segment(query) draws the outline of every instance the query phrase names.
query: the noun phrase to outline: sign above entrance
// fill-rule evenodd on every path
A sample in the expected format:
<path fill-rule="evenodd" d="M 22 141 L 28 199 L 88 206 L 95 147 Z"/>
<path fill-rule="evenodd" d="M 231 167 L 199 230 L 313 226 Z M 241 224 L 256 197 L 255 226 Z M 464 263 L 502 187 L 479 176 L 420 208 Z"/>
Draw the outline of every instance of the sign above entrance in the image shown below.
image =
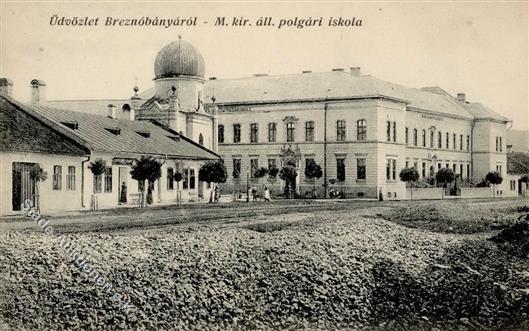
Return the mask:
<path fill-rule="evenodd" d="M 133 159 L 129 158 L 118 158 L 116 157 L 112 159 L 112 164 L 115 165 L 132 165 L 134 161 Z"/>

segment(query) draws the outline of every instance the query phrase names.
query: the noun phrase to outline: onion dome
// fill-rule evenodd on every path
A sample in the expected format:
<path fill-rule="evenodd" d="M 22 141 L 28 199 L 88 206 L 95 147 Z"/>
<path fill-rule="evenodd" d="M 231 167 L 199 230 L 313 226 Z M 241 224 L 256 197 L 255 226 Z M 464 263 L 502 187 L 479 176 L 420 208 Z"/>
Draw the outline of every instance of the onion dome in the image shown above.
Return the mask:
<path fill-rule="evenodd" d="M 181 40 L 180 36 L 178 41 L 173 41 L 161 49 L 156 58 L 154 67 L 155 73 L 155 79 L 159 78 L 176 77 L 193 77 L 204 78 L 205 66 L 203 57 L 197 49 L 189 43 Z"/>

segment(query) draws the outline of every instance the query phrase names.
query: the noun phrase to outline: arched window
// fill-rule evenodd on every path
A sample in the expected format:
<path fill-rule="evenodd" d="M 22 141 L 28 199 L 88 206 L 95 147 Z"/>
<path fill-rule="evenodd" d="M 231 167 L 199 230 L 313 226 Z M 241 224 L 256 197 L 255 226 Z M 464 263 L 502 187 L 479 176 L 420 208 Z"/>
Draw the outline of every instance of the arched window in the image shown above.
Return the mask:
<path fill-rule="evenodd" d="M 131 109 L 130 105 L 126 103 L 122 106 L 122 111 L 130 111 Z"/>
<path fill-rule="evenodd" d="M 203 145 L 203 139 L 204 141 L 203 136 L 200 132 L 199 137 L 199 144 L 202 145 Z"/>

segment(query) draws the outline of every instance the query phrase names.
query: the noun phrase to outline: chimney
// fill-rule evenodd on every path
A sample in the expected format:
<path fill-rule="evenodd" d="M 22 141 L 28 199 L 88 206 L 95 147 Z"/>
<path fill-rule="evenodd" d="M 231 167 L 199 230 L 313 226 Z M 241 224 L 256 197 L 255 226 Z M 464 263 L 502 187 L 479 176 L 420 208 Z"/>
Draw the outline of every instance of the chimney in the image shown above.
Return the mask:
<path fill-rule="evenodd" d="M 460 102 L 465 102 L 466 100 L 466 94 L 464 93 L 458 93 L 457 96 L 457 101 Z"/>
<path fill-rule="evenodd" d="M 108 104 L 107 108 L 108 110 L 108 114 L 107 112 L 108 117 L 113 118 L 115 118 L 115 106 L 112 104 Z"/>
<path fill-rule="evenodd" d="M 358 67 L 350 67 L 350 74 L 353 76 L 359 76 L 360 74 L 360 69 L 362 68 Z"/>
<path fill-rule="evenodd" d="M 10 79 L 6 78 L 0 78 L 0 96 L 12 98 L 12 89 L 13 83 Z"/>
<path fill-rule="evenodd" d="M 41 80 L 37 79 L 33 79 L 30 83 L 31 93 L 31 103 L 34 104 L 38 104 L 42 101 L 45 101 L 45 92 L 46 84 Z"/>

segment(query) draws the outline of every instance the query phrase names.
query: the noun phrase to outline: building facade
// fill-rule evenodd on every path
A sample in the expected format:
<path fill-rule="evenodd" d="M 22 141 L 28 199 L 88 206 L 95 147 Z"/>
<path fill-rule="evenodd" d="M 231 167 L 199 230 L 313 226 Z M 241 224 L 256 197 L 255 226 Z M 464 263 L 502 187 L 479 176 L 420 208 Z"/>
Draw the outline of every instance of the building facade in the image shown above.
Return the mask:
<path fill-rule="evenodd" d="M 0 95 L 1 130 L 0 145 L 0 202 L 0 216 L 21 212 L 26 206 L 24 201 L 29 200 L 44 213 L 49 213 L 124 206 L 138 206 L 140 202 L 140 183 L 131 177 L 132 164 L 143 156 L 154 157 L 161 165 L 161 177 L 151 185 L 153 204 L 172 204 L 190 202 L 208 201 L 211 189 L 209 185 L 200 181 L 198 177 L 199 170 L 204 161 L 220 159 L 218 155 L 158 122 L 124 120 L 109 116 L 69 111 L 35 104 L 23 104 L 6 95 Z M 91 163 L 102 159 L 106 165 L 105 173 L 95 176 L 90 169 Z M 32 173 L 34 166 L 41 168 L 48 175 L 45 180 L 36 180 Z M 182 181 L 174 178 L 177 172 L 183 175 Z"/>
<path fill-rule="evenodd" d="M 479 103 L 467 101 L 464 93 L 453 96 L 438 87 L 410 88 L 384 81 L 362 73 L 358 67 L 316 73 L 305 71 L 299 74 L 271 76 L 261 74 L 239 79 L 204 79 L 205 61 L 196 48 L 180 39 L 165 46 L 158 54 L 154 64 L 154 88 L 140 92 L 136 86 L 133 98 L 123 100 L 107 100 L 111 106 L 122 110 L 122 116 L 136 120 L 156 120 L 196 142 L 217 152 L 223 158 L 228 170 L 228 182 L 221 186 L 224 192 L 245 191 L 248 186 L 256 187 L 269 186 L 275 194 L 281 193 L 285 182 L 276 177 L 256 178 L 260 168 L 280 168 L 288 162 L 296 165 L 298 175 L 295 184 L 296 193 L 303 196 L 311 193 L 314 186 L 322 197 L 331 189 L 346 197 L 377 197 L 381 192 L 385 198 L 398 199 L 406 196 L 406 185 L 398 179 L 400 170 L 405 167 L 416 167 L 422 182 L 430 182 L 439 169 L 447 167 L 456 172 L 459 186 L 479 184 L 489 171 L 497 171 L 506 176 L 506 133 L 511 121 Z M 79 111 L 102 111 L 106 100 L 48 101 L 34 96 L 41 103 Z M 323 176 L 315 181 L 305 177 L 305 166 L 311 159 L 323 168 Z M 504 183 L 500 191 L 508 193 L 508 184 Z M 44 82 L 35 79 L 37 85 Z"/>

